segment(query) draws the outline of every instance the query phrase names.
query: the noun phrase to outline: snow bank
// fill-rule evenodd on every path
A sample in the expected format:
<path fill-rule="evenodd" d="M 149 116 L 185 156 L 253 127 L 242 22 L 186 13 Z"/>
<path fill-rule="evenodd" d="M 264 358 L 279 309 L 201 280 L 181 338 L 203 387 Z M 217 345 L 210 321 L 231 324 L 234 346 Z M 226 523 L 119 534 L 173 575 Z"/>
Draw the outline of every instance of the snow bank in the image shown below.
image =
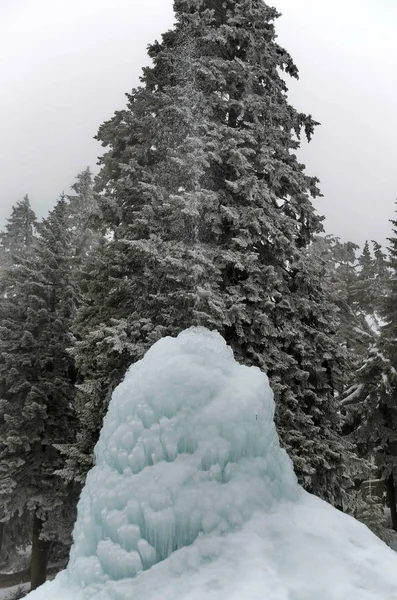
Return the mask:
<path fill-rule="evenodd" d="M 397 556 L 361 524 L 302 491 L 297 484 L 289 457 L 280 449 L 273 421 L 274 403 L 266 376 L 257 369 L 239 365 L 221 337 L 204 329 L 190 329 L 176 338 L 165 338 L 156 343 L 142 360 L 130 368 L 123 382 L 114 393 L 96 450 L 96 465 L 89 474 L 80 500 L 69 567 L 55 579 L 27 597 L 32 600 L 244 600 L 388 600 L 397 598 Z"/>

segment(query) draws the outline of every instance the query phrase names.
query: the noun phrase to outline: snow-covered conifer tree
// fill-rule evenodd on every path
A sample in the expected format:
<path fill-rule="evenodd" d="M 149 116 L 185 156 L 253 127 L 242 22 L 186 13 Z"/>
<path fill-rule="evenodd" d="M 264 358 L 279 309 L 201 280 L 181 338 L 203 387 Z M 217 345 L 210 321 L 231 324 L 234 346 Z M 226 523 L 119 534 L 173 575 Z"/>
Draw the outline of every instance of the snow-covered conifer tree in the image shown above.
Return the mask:
<path fill-rule="evenodd" d="M 101 226 L 100 222 L 101 218 L 98 195 L 94 190 L 94 177 L 89 167 L 78 174 L 75 182 L 71 187 L 73 194 L 67 195 L 68 205 L 68 227 L 70 232 L 72 244 L 76 258 L 83 262 L 85 258 L 95 244 L 98 238 L 98 231 Z"/>
<path fill-rule="evenodd" d="M 373 325 L 374 330 L 376 331 L 378 324 L 379 311 L 388 288 L 389 272 L 386 255 L 384 253 L 380 244 L 372 240 L 372 253 L 368 242 L 365 243 L 362 254 L 358 258 L 358 267 L 355 280 L 351 287 L 352 300 L 357 308 L 366 318 L 369 323 Z"/>
<path fill-rule="evenodd" d="M 35 214 L 31 207 L 27 194 L 23 200 L 15 204 L 3 230 L 0 234 L 0 277 L 4 276 L 7 269 L 12 265 L 17 265 L 23 257 L 28 257 L 30 249 L 33 243 L 37 227 L 37 223 Z M 1 519 L 0 526 L 0 552 L 2 549 L 2 544 L 4 536 L 4 529 L 6 526 L 6 544 L 10 538 L 14 539 L 22 540 L 21 532 L 25 532 L 26 528 L 22 526 L 18 519 L 14 519 L 12 523 L 6 524 L 7 519 L 4 511 L 0 510 Z M 9 295 L 13 293 L 11 289 L 5 285 L 5 280 L 2 283 L 2 295 Z M 29 545 L 29 539 L 25 538 L 25 544 Z M 12 548 L 7 548 L 8 553 L 12 552 Z M 17 535 L 13 534 L 17 530 Z"/>
<path fill-rule="evenodd" d="M 97 253 L 97 264 L 92 266 L 87 302 L 77 321 L 82 340 L 76 347 L 76 359 L 84 378 L 78 402 L 81 425 L 78 443 L 69 449 L 67 471 L 84 477 L 111 392 L 130 363 L 141 357 L 144 350 L 160 336 L 174 334 L 195 323 L 218 329 L 233 348 L 239 360 L 260 366 L 268 372 L 277 398 L 279 430 L 302 482 L 311 490 L 336 503 L 339 493 L 338 477 L 344 454 L 335 402 L 335 386 L 343 356 L 335 338 L 335 312 L 322 281 L 322 265 L 314 265 L 308 249 L 312 236 L 322 230 L 321 218 L 316 214 L 310 199 L 318 195 L 317 180 L 307 175 L 295 155 L 302 131 L 310 139 L 316 124 L 312 118 L 296 111 L 289 103 L 283 73 L 296 77 L 298 72 L 289 54 L 277 44 L 274 23 L 278 13 L 260 0 L 227 2 L 175 0 L 176 26 L 148 50 L 154 66 L 145 68 L 141 86 L 128 94 L 128 106 L 100 128 L 98 138 L 107 149 L 99 178 L 103 195 L 103 210 L 109 235 Z"/>
<path fill-rule="evenodd" d="M 33 242 L 37 223 L 36 216 L 30 205 L 29 197 L 26 195 L 23 200 L 16 203 L 12 208 L 12 213 L 8 219 L 4 229 L 0 234 L 0 265 L 3 269 L 7 266 L 17 261 L 20 254 L 30 247 Z"/>
<path fill-rule="evenodd" d="M 397 219 L 391 221 L 393 227 L 392 236 L 389 240 L 389 259 L 388 263 L 391 270 L 388 283 L 388 293 L 381 304 L 380 312 L 383 322 L 377 346 L 379 356 L 382 362 L 380 378 L 376 379 L 378 386 L 377 400 L 371 403 L 367 416 L 367 429 L 374 446 L 375 459 L 382 478 L 386 481 L 389 506 L 391 511 L 393 529 L 397 532 L 397 499 L 396 495 L 397 475 L 397 408 L 396 404 L 397 390 L 397 348 L 396 344 L 397 334 Z M 379 277 L 380 281 L 384 272 L 384 256 L 381 252 L 379 247 L 375 247 L 378 266 Z"/>
<path fill-rule="evenodd" d="M 2 444 L 0 458 L 0 500 L 6 519 L 27 509 L 33 516 L 32 587 L 38 586 L 45 579 L 46 557 L 49 544 L 42 539 L 43 527 L 47 536 L 51 536 L 62 520 L 59 514 L 72 516 L 74 507 L 72 490 L 66 490 L 63 481 L 54 474 L 62 465 L 62 457 L 53 445 L 73 440 L 74 434 L 74 385 L 75 373 L 73 360 L 66 350 L 74 343 L 69 329 L 75 313 L 75 296 L 72 282 L 70 233 L 67 227 L 67 202 L 62 198 L 40 228 L 40 235 L 35 241 L 28 256 L 20 259 L 19 263 L 8 268 L 1 279 L 0 318 L 0 388 L 1 410 L 0 433 Z"/>
<path fill-rule="evenodd" d="M 381 248 L 374 244 L 377 254 L 373 262 L 375 277 L 374 290 L 379 277 L 380 289 L 388 290 L 385 297 L 378 296 L 375 310 L 382 320 L 377 337 L 368 352 L 367 358 L 357 375 L 355 386 L 352 387 L 344 401 L 351 430 L 350 436 L 355 439 L 360 455 L 372 458 L 375 464 L 376 475 L 385 481 L 393 528 L 397 532 L 396 484 L 397 474 L 397 412 L 396 408 L 397 370 L 396 334 L 397 330 L 397 221 L 393 219 L 393 235 L 390 239 L 388 266 Z"/>

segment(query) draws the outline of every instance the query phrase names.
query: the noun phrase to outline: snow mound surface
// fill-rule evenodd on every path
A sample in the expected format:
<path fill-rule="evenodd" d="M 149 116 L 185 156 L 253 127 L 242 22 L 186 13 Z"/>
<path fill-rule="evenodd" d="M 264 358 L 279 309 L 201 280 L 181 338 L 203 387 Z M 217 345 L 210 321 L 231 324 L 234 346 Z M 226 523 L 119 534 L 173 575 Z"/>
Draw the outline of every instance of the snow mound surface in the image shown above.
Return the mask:
<path fill-rule="evenodd" d="M 133 365 L 113 395 L 96 450 L 96 465 L 89 474 L 79 504 L 69 567 L 54 580 L 27 597 L 32 600 L 258 600 L 397 600 L 397 555 L 380 541 L 364 526 L 299 488 L 288 456 L 280 448 L 273 421 L 274 409 L 273 396 L 266 377 L 259 369 L 240 366 L 220 335 L 200 328 L 192 328 L 174 338 L 165 338 L 156 343 L 141 361 Z"/>

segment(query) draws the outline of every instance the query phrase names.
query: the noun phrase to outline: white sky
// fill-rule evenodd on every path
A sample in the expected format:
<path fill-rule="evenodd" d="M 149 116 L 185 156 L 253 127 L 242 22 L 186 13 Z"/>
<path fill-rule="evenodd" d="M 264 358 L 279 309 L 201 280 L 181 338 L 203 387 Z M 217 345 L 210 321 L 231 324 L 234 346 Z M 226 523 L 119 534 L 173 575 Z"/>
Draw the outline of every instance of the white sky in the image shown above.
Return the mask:
<path fill-rule="evenodd" d="M 34 208 L 41 217 L 53 204 L 60 192 L 68 190 L 76 174 L 89 165 L 93 167 L 102 149 L 93 138 L 100 124 L 125 104 L 124 94 L 137 84 L 142 65 L 147 64 L 146 46 L 172 25 L 172 0 L 0 0 L 0 224 L 9 214 L 11 205 L 28 192 Z M 279 41 L 292 55 L 300 70 L 301 77 L 298 84 L 291 82 L 290 98 L 298 109 L 312 114 L 321 124 L 313 142 L 300 153 L 310 174 L 319 176 L 325 197 L 317 202 L 318 210 L 326 216 L 327 232 L 361 243 L 368 238 L 384 241 L 390 230 L 388 220 L 394 214 L 394 201 L 397 196 L 397 112 L 396 108 L 397 84 L 397 0 L 272 0 L 284 15 L 278 22 Z"/>

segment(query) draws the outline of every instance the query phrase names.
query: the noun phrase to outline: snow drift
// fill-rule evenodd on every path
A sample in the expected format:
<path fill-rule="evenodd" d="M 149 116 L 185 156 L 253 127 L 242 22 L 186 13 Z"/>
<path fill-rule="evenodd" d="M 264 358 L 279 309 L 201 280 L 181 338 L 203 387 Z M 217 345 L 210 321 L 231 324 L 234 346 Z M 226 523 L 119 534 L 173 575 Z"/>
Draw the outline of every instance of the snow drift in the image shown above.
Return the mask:
<path fill-rule="evenodd" d="M 154 345 L 142 360 L 130 368 L 124 380 L 114 393 L 96 450 L 96 465 L 89 474 L 79 504 L 73 544 L 68 569 L 27 598 L 34 600 L 237 600 L 388 600 L 397 599 L 397 556 L 361 524 L 306 493 L 298 486 L 289 458 L 280 447 L 273 420 L 274 409 L 273 396 L 266 377 L 260 370 L 239 365 L 219 334 L 193 328 L 174 338 L 164 338 Z"/>

